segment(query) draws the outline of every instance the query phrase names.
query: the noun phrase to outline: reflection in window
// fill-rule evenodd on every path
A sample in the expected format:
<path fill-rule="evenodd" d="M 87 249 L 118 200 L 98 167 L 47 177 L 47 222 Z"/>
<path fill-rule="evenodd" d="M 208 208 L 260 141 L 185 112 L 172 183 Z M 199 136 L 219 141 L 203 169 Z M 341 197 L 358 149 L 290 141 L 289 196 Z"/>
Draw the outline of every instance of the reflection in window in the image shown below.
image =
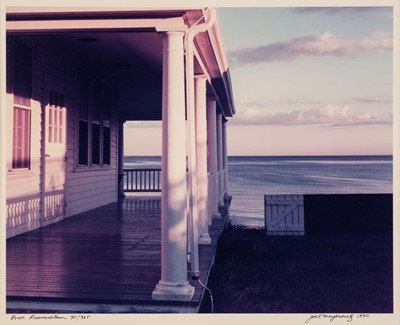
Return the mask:
<path fill-rule="evenodd" d="M 13 115 L 13 133 L 12 156 L 12 169 L 30 169 L 31 126 L 31 109 L 30 111 L 31 101 L 32 75 L 32 52 L 30 47 L 24 44 L 15 41 L 14 45 L 12 79 L 13 77 L 13 100 L 14 104 Z"/>
<path fill-rule="evenodd" d="M 110 165 L 110 127 L 108 127 L 104 126 L 103 129 L 104 134 L 103 143 L 103 164 Z"/>
<path fill-rule="evenodd" d="M 85 166 L 89 164 L 88 150 L 89 146 L 88 142 L 89 140 L 89 95 L 89 84 L 87 79 L 82 78 L 80 83 L 79 94 L 80 92 L 79 115 L 79 127 L 78 146 L 79 150 L 78 161 L 78 165 Z"/>
<path fill-rule="evenodd" d="M 100 163 L 100 125 L 95 123 L 92 123 L 92 164 L 99 165 Z"/>
<path fill-rule="evenodd" d="M 49 121 L 48 130 L 48 143 L 63 143 L 63 119 L 64 99 L 64 95 L 58 92 L 50 91 L 49 94 L 49 103 L 48 112 L 49 118 L 48 116 Z"/>
<path fill-rule="evenodd" d="M 83 120 L 79 120 L 79 151 L 78 164 L 81 165 L 87 165 L 88 163 L 88 122 Z"/>
<path fill-rule="evenodd" d="M 82 76 L 80 86 L 80 109 L 79 113 L 78 162 L 78 166 L 101 166 L 110 164 L 110 144 L 111 130 L 110 126 L 111 114 L 111 101 L 110 88 L 92 78 L 89 80 L 87 76 Z"/>
<path fill-rule="evenodd" d="M 14 107 L 13 120 L 13 143 L 12 166 L 13 169 L 24 168 L 30 168 L 30 130 L 31 110 L 25 109 L 18 107 Z"/>

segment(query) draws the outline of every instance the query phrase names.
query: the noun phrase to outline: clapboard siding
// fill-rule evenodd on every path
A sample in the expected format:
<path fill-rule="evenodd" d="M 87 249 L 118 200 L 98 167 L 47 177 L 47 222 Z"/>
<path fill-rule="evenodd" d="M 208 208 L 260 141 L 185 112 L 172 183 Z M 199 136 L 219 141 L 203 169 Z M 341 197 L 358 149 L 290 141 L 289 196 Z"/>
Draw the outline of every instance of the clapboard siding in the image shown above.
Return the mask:
<path fill-rule="evenodd" d="M 109 166 L 97 167 L 76 167 L 76 142 L 75 135 L 77 132 L 76 128 L 77 111 L 69 116 L 69 127 L 67 131 L 67 155 L 68 159 L 67 166 L 66 198 L 67 206 L 67 217 L 117 201 L 117 132 L 116 111 L 112 112 L 110 148 L 111 157 Z"/>
<path fill-rule="evenodd" d="M 70 172 L 74 172 L 74 167 L 76 164 L 75 158 L 76 150 L 76 143 L 75 139 L 77 135 L 76 129 L 77 119 L 77 109 L 78 111 L 76 100 L 76 96 L 77 88 L 74 91 L 74 109 L 69 111 L 67 115 L 67 130 L 66 134 L 67 140 L 67 149 L 66 153 L 67 159 L 66 170 L 67 176 L 66 174 L 67 181 L 69 178 Z M 68 181 L 66 185 L 68 186 Z"/>
<path fill-rule="evenodd" d="M 95 208 L 113 202 L 117 201 L 117 177 L 116 168 L 112 169 L 106 169 L 99 171 L 76 172 L 68 173 L 73 175 L 68 175 L 66 190 L 67 214 L 70 215 L 86 211 L 85 207 Z"/>
<path fill-rule="evenodd" d="M 20 173 L 19 177 L 15 177 L 15 175 L 7 177 L 7 200 L 12 199 L 19 199 L 23 200 L 24 196 L 29 197 L 29 196 L 40 192 L 40 176 L 38 173 L 32 174 L 28 172 L 26 173 Z"/>
<path fill-rule="evenodd" d="M 83 183 L 93 183 L 101 182 L 107 179 L 111 176 L 115 175 L 116 166 L 106 166 L 102 168 L 98 167 L 92 169 L 76 168 L 74 172 L 67 174 L 69 182 L 68 186 L 74 186 L 79 185 Z M 86 179 L 82 183 L 82 178 Z M 75 181 L 81 180 L 77 184 Z"/>
<path fill-rule="evenodd" d="M 51 75 L 55 77 L 63 79 L 73 85 L 77 69 L 76 58 L 73 51 L 65 48 L 63 44 L 58 41 L 56 36 L 46 36 L 42 37 L 35 37 L 33 42 L 35 50 L 33 54 L 33 59 L 35 64 L 40 72 L 43 73 L 42 78 L 46 75 Z M 45 86 L 43 82 L 41 86 Z"/>
<path fill-rule="evenodd" d="M 94 188 L 100 191 L 103 189 L 108 190 L 107 187 L 112 183 L 116 182 L 115 176 L 114 178 L 115 171 L 110 170 L 108 174 L 103 173 L 102 175 L 98 175 L 98 172 L 96 172 L 97 176 L 96 175 L 90 176 L 92 177 L 86 176 L 90 172 L 84 173 L 86 175 L 82 181 L 82 173 L 75 173 L 75 175 L 78 174 L 78 177 L 70 178 L 68 182 L 67 188 L 73 192 L 78 192 L 80 187 L 84 191 L 90 188 Z M 98 187 L 98 183 L 105 186 Z"/>
<path fill-rule="evenodd" d="M 29 170 L 12 170 L 12 150 L 13 128 L 13 111 L 14 107 L 12 94 L 7 95 L 7 137 L 12 141 L 8 141 L 7 156 L 7 164 L 8 171 L 7 175 L 6 210 L 6 222 L 7 238 L 35 229 L 41 225 L 40 220 L 41 215 L 40 192 L 40 187 L 42 171 L 41 159 L 42 137 L 41 129 L 42 117 L 42 91 L 40 75 L 37 71 L 34 59 L 32 59 L 32 96 L 30 108 L 31 113 L 30 120 L 31 133 L 30 134 L 30 166 Z M 9 79 L 8 84 L 13 84 Z M 32 53 L 33 55 L 35 50 L 33 47 Z M 7 78 L 12 77 L 7 74 Z M 32 43 L 27 42 L 30 46 Z"/>
<path fill-rule="evenodd" d="M 100 187 L 98 186 L 99 182 L 92 181 L 91 183 L 81 183 L 78 185 L 69 187 L 68 190 L 71 192 L 68 197 L 70 201 L 69 202 L 80 199 L 85 198 L 98 194 L 106 193 L 110 192 L 110 188 L 116 187 L 116 181 L 113 176 L 108 178 L 101 182 L 102 186 Z"/>
<path fill-rule="evenodd" d="M 7 175 L 7 238 L 60 220 L 63 217 L 57 217 L 50 220 L 43 220 L 43 214 L 41 209 L 42 165 L 42 142 L 44 119 L 42 110 L 45 106 L 46 90 L 46 82 L 54 78 L 62 81 L 66 88 L 67 126 L 66 132 L 67 136 L 65 198 L 67 204 L 65 216 L 66 217 L 117 201 L 117 144 L 118 140 L 117 127 L 117 111 L 112 109 L 110 139 L 111 145 L 110 152 L 111 156 L 110 165 L 99 169 L 91 168 L 83 170 L 76 167 L 76 143 L 78 107 L 77 98 L 79 83 L 76 82 L 79 71 L 79 57 L 75 52 L 65 48 L 63 44 L 58 41 L 56 36 L 49 35 L 45 36 L 17 36 L 21 41 L 32 46 L 32 88 L 31 121 L 31 169 L 24 171 L 9 171 Z M 12 140 L 12 123 L 13 97 L 9 93 L 7 97 L 8 121 L 7 137 Z M 8 169 L 11 169 L 12 153 L 12 145 L 10 140 L 10 145 L 7 150 Z"/>
<path fill-rule="evenodd" d="M 74 109 L 68 116 L 67 141 L 67 155 L 68 159 L 66 168 L 67 172 L 66 192 L 67 212 L 67 216 L 73 215 L 79 213 L 117 201 L 117 114 L 116 109 L 112 109 L 110 125 L 111 129 L 110 138 L 110 153 L 111 157 L 109 166 L 98 167 L 94 166 L 90 167 L 77 167 L 77 140 L 76 142 L 77 129 L 78 109 Z M 93 74 L 92 70 L 91 75 L 100 79 L 101 76 Z M 75 95 L 79 93 L 79 89 L 75 89 Z"/>
<path fill-rule="evenodd" d="M 84 195 L 80 195 L 82 194 L 78 192 L 77 191 L 69 195 L 68 198 L 67 202 L 71 208 L 74 201 L 77 205 L 78 203 L 82 204 L 82 202 L 91 200 L 89 199 L 93 197 L 95 197 L 96 198 L 91 201 L 98 201 L 99 197 L 102 197 L 102 199 L 106 199 L 110 198 L 111 202 L 115 199 L 115 195 L 110 195 L 110 191 L 109 188 L 113 188 L 116 186 L 115 182 L 110 182 L 110 185 L 106 185 L 108 186 L 103 188 L 87 187 L 86 191 L 81 191 L 84 192 Z"/>

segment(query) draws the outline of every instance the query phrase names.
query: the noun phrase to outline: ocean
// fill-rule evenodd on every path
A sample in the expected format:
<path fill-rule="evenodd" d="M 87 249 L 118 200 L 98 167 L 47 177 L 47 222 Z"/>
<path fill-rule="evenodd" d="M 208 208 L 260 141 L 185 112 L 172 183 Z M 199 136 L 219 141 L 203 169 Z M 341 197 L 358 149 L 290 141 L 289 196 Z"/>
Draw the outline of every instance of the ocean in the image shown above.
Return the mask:
<path fill-rule="evenodd" d="M 264 195 L 293 194 L 371 194 L 392 193 L 393 187 L 392 156 L 284 156 L 280 157 L 266 156 L 229 156 L 228 161 L 228 184 L 229 192 L 232 196 L 231 215 L 239 220 L 245 220 L 245 224 L 253 226 L 261 226 L 264 216 Z M 160 168 L 162 159 L 158 156 L 148 157 L 135 157 L 129 156 L 124 159 L 125 168 Z"/>

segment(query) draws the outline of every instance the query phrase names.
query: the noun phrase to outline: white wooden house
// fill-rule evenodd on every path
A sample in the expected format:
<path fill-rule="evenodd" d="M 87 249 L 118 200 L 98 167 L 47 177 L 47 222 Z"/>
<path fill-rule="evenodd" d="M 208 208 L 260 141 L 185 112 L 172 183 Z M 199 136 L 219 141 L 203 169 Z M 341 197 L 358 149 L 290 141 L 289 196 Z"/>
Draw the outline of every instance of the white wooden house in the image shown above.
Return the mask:
<path fill-rule="evenodd" d="M 200 243 L 207 244 L 209 240 L 207 226 L 223 200 L 226 189 L 226 122 L 235 112 L 227 61 L 222 42 L 217 11 L 208 8 L 188 9 L 172 9 L 7 7 L 6 12 L 6 64 L 7 68 L 6 89 L 6 138 L 1 138 L 2 146 L 6 148 L 6 196 L 6 213 L 7 238 L 56 222 L 77 214 L 118 200 L 123 169 L 123 123 L 128 120 L 162 120 L 162 165 L 163 173 L 162 210 L 162 278 L 153 293 L 153 299 L 188 300 L 193 293 L 187 281 L 185 241 L 188 233 L 193 233 Z M 188 175 L 186 171 L 186 156 L 189 164 Z M 187 229 L 186 217 L 192 221 Z M 143 141 L 139 139 L 124 139 L 128 141 Z"/>

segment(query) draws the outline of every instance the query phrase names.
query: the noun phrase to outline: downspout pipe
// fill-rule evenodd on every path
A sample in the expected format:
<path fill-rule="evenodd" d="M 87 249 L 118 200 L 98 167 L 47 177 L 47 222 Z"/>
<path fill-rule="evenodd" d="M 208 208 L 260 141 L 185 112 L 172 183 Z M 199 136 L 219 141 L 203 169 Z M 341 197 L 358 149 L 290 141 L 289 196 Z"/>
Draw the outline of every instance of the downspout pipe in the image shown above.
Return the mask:
<path fill-rule="evenodd" d="M 198 243 L 199 236 L 198 233 L 198 226 L 197 189 L 196 173 L 197 175 L 196 160 L 195 117 L 194 77 L 194 37 L 199 33 L 204 32 L 212 27 L 216 20 L 216 10 L 213 8 L 205 8 L 203 17 L 205 22 L 201 24 L 196 23 L 187 31 L 185 36 L 186 82 L 186 100 L 188 131 L 187 135 L 188 139 L 187 148 L 188 146 L 188 169 L 189 175 L 188 179 L 189 189 L 189 220 L 188 224 L 190 247 L 191 276 L 194 280 L 199 278 L 199 266 Z"/>

